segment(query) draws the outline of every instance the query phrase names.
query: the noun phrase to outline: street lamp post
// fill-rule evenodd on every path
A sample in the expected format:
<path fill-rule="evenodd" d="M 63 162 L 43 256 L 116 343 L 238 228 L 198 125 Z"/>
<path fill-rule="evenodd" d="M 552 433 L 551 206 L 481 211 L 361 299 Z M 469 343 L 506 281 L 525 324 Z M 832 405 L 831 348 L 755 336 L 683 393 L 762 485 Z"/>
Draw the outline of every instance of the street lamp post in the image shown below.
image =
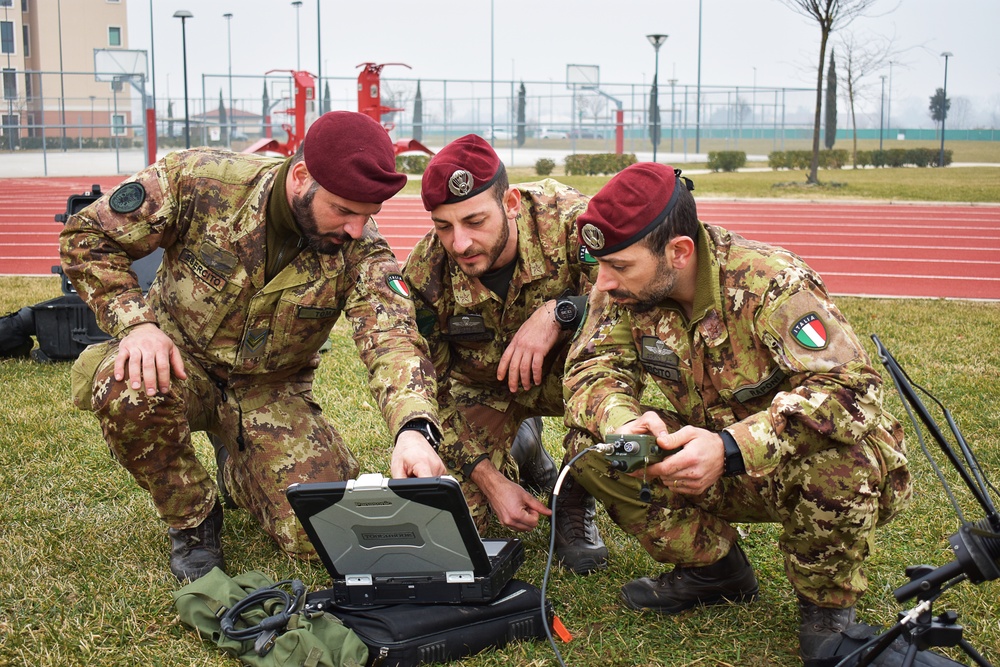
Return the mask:
<path fill-rule="evenodd" d="M 655 54 L 654 86 L 655 94 L 653 101 L 654 109 L 650 110 L 653 115 L 653 162 L 657 162 L 657 147 L 660 137 L 660 117 L 658 103 L 658 65 L 659 61 L 658 56 L 660 48 L 667 39 L 669 35 L 661 34 L 648 34 L 647 38 L 653 46 Z"/>
<path fill-rule="evenodd" d="M 177 10 L 173 15 L 174 18 L 180 18 L 182 23 L 182 53 L 184 88 L 185 135 L 185 147 L 190 149 L 190 133 L 189 102 L 187 72 L 186 47 L 186 20 L 193 17 L 192 12 L 185 10 Z"/>
<path fill-rule="evenodd" d="M 886 76 L 881 74 L 881 94 L 880 117 L 879 151 L 883 151 L 884 120 L 885 116 L 884 112 L 885 108 L 885 86 Z"/>
<path fill-rule="evenodd" d="M 296 8 L 296 47 L 297 53 L 296 68 L 297 72 L 301 70 L 300 57 L 300 33 L 299 29 L 300 25 L 299 21 L 300 9 L 303 4 L 301 0 L 294 0 L 291 4 Z"/>
<path fill-rule="evenodd" d="M 228 120 L 227 143 L 230 149 L 232 146 L 232 136 L 235 125 L 233 116 L 232 87 L 232 70 L 231 47 L 231 21 L 233 14 L 229 12 L 222 14 L 227 22 L 227 45 L 228 65 L 229 113 Z"/>
<path fill-rule="evenodd" d="M 892 71 L 894 62 L 890 60 L 889 63 L 888 91 L 886 113 L 886 125 L 891 137 L 892 135 L 891 110 L 892 88 Z"/>
<path fill-rule="evenodd" d="M 944 167 L 945 125 L 947 110 L 947 81 L 948 59 L 954 55 L 950 52 L 944 52 L 940 55 L 945 58 L 944 78 L 943 91 L 941 106 L 941 140 L 939 158 L 939 167 Z"/>
<path fill-rule="evenodd" d="M 94 135 L 94 104 L 96 96 L 90 94 L 89 98 L 90 100 L 91 112 L 90 116 L 91 134 L 91 138 L 93 141 Z"/>

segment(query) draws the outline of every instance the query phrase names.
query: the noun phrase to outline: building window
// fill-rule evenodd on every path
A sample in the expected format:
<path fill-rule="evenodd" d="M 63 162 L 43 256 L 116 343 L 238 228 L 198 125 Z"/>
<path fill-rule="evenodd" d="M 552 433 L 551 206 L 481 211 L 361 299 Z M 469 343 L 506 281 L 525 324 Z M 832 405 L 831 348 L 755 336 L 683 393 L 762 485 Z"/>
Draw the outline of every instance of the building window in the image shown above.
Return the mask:
<path fill-rule="evenodd" d="M 24 57 L 30 57 L 29 25 L 25 23 L 22 27 L 22 33 L 23 53 Z"/>
<path fill-rule="evenodd" d="M 14 54 L 14 24 L 10 21 L 0 21 L 0 53 L 9 54 Z"/>
<path fill-rule="evenodd" d="M 7 137 L 13 137 L 15 143 L 19 138 L 19 114 L 14 114 L 10 115 L 4 114 L 0 118 L 0 127 L 2 127 L 2 136 Z"/>
<path fill-rule="evenodd" d="M 33 95 L 32 79 L 30 74 L 26 72 L 24 76 L 25 88 L 25 95 L 26 99 L 30 101 Z"/>
<path fill-rule="evenodd" d="M 0 7 L 13 7 L 13 0 L 0 0 Z"/>
<path fill-rule="evenodd" d="M 29 4 L 29 0 L 21 0 L 21 11 L 26 14 L 29 10 L 28 5 Z"/>
<path fill-rule="evenodd" d="M 113 26 L 108 28 L 108 42 L 109 46 L 115 47 L 119 47 L 122 45 L 121 36 L 121 27 Z"/>
<path fill-rule="evenodd" d="M 113 136 L 122 136 L 126 135 L 125 118 L 123 114 L 112 114 L 112 132 Z"/>
<path fill-rule="evenodd" d="M 4 99 L 17 99 L 16 70 L 4 68 L 2 77 L 3 79 L 3 87 Z"/>

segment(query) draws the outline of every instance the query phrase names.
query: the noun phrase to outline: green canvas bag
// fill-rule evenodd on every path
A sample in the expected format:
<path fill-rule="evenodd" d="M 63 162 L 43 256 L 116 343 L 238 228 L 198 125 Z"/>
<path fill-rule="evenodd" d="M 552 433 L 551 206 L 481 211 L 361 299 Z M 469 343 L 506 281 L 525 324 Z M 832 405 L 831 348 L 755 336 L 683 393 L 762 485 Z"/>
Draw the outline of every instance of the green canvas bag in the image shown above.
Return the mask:
<path fill-rule="evenodd" d="M 271 586 L 275 583 L 260 572 L 252 571 L 231 578 L 218 568 L 214 568 L 210 573 L 186 585 L 173 593 L 175 607 L 182 622 L 197 632 L 203 640 L 210 640 L 226 653 L 253 667 L 360 667 L 366 664 L 368 653 L 367 648 L 354 632 L 346 627 L 333 615 L 325 613 L 310 616 L 299 612 L 291 615 L 285 628 L 276 635 L 273 646 L 262 655 L 258 654 L 253 639 L 238 641 L 222 633 L 220 620 L 227 609 L 254 591 Z M 278 611 L 266 602 L 249 608 L 241 616 L 243 626 L 254 626 Z"/>

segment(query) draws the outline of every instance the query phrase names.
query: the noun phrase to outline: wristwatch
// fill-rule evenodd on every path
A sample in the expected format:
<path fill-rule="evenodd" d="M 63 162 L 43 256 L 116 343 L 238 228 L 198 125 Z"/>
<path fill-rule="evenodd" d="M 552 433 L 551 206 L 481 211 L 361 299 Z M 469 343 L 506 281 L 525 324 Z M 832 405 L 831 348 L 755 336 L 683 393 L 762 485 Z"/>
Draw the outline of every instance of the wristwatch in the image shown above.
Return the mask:
<path fill-rule="evenodd" d="M 579 312 L 575 303 L 571 300 L 567 298 L 558 298 L 556 302 L 554 314 L 556 320 L 562 330 L 569 330 L 575 328 Z"/>
<path fill-rule="evenodd" d="M 419 432 L 425 438 L 436 452 L 441 444 L 442 439 L 441 435 L 435 426 L 427 420 L 422 418 L 418 418 L 409 421 L 402 426 L 397 434 L 396 440 L 402 432 L 411 430 Z"/>
<path fill-rule="evenodd" d="M 718 433 L 723 440 L 724 448 L 724 476 L 730 477 L 746 473 L 745 462 L 742 453 L 733 436 L 727 431 L 723 430 Z"/>

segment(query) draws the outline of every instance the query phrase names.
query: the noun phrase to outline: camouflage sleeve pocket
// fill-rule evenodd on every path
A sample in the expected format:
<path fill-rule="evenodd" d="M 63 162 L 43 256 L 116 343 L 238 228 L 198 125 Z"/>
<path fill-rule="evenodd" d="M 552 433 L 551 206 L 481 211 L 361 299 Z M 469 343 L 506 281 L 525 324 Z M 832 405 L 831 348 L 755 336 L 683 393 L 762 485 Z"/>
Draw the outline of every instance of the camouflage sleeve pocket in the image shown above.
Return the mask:
<path fill-rule="evenodd" d="M 800 290 L 779 304 L 768 316 L 764 324 L 766 329 L 780 344 L 787 362 L 793 371 L 806 371 L 816 373 L 826 373 L 858 358 L 860 354 L 860 345 L 846 320 L 830 300 L 810 290 Z"/>

